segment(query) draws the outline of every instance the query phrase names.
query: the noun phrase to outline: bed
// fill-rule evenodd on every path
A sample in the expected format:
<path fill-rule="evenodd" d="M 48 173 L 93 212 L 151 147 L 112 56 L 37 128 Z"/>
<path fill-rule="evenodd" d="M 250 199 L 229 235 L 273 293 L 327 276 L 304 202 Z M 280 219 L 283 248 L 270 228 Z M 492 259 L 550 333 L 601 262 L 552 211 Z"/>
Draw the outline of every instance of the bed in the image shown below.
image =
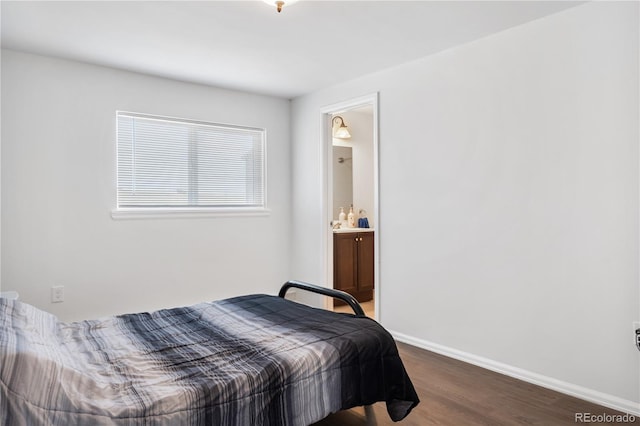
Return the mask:
<path fill-rule="evenodd" d="M 291 280 L 283 286 L 278 296 L 248 295 L 190 306 L 69 323 L 62 322 L 52 315 L 20 301 L 0 298 L 0 425 L 11 425 L 309 425 L 339 410 L 385 401 L 389 415 L 393 421 L 401 420 L 420 402 L 398 354 L 394 340 L 377 322 L 364 316 L 359 304 L 349 294 Z M 340 298 L 354 308 L 354 314 L 340 314 L 303 305 L 284 298 L 286 291 L 293 287 Z"/>

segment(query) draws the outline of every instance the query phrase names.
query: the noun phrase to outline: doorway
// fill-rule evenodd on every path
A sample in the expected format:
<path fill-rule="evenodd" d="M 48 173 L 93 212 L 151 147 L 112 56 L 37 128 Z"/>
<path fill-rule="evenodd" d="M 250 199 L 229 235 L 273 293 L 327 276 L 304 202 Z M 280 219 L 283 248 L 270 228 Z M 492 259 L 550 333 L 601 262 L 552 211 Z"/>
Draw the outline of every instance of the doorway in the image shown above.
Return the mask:
<path fill-rule="evenodd" d="M 321 111 L 323 115 L 324 167 L 325 176 L 324 185 L 325 223 L 329 224 L 324 240 L 325 248 L 326 281 L 329 287 L 336 288 L 350 293 L 359 300 L 367 315 L 378 321 L 380 317 L 379 242 L 378 148 L 378 93 L 328 106 Z M 349 308 L 327 299 L 325 308 L 332 310 L 349 312 Z M 350 137 L 337 137 L 343 125 L 348 130 Z"/>

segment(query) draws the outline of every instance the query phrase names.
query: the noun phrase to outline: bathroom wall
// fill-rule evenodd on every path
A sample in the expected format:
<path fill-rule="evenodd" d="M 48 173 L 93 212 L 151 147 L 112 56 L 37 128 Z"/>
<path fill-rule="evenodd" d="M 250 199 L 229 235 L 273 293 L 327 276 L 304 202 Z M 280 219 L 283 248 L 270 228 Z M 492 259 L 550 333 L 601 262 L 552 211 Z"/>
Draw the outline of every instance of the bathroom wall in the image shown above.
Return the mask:
<path fill-rule="evenodd" d="M 333 139 L 334 146 L 342 146 L 351 147 L 352 153 L 353 196 L 352 201 L 357 220 L 360 209 L 365 209 L 371 228 L 375 227 L 374 206 L 375 199 L 374 194 L 375 187 L 374 182 L 374 148 L 373 144 L 374 128 L 372 108 L 365 107 L 339 113 L 343 117 L 352 137 L 345 140 Z M 349 204 L 346 210 L 347 214 Z"/>

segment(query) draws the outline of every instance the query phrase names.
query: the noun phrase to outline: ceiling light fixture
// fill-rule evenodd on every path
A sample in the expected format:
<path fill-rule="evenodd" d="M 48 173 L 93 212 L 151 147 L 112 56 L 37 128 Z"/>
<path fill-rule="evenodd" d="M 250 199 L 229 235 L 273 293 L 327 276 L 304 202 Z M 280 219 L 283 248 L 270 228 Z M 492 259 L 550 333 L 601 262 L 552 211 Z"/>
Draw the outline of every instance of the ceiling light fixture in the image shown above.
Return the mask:
<path fill-rule="evenodd" d="M 289 6 L 296 2 L 298 0 L 286 0 L 288 1 L 280 0 L 262 0 L 266 3 L 271 5 L 275 5 L 277 9 L 277 12 L 280 13 L 285 5 Z"/>
<path fill-rule="evenodd" d="M 345 126 L 344 119 L 340 116 L 335 116 L 332 120 L 332 128 L 335 127 L 336 121 L 336 120 L 340 119 L 340 127 L 332 133 L 334 138 L 343 139 L 347 139 L 351 138 L 351 136 L 346 125 Z"/>

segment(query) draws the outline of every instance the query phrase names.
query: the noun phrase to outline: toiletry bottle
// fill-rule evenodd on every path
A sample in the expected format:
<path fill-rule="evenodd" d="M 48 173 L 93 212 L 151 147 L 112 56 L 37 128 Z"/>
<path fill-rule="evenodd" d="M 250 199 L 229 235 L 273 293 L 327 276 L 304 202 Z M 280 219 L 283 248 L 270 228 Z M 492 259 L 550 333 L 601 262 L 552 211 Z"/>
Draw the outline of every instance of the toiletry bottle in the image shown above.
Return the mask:
<path fill-rule="evenodd" d="M 346 227 L 346 215 L 343 207 L 340 207 L 340 212 L 338 218 L 339 221 L 342 227 Z"/>
<path fill-rule="evenodd" d="M 347 217 L 348 225 L 348 227 L 353 228 L 355 227 L 355 216 L 353 210 L 353 205 L 351 205 L 349 213 Z"/>

